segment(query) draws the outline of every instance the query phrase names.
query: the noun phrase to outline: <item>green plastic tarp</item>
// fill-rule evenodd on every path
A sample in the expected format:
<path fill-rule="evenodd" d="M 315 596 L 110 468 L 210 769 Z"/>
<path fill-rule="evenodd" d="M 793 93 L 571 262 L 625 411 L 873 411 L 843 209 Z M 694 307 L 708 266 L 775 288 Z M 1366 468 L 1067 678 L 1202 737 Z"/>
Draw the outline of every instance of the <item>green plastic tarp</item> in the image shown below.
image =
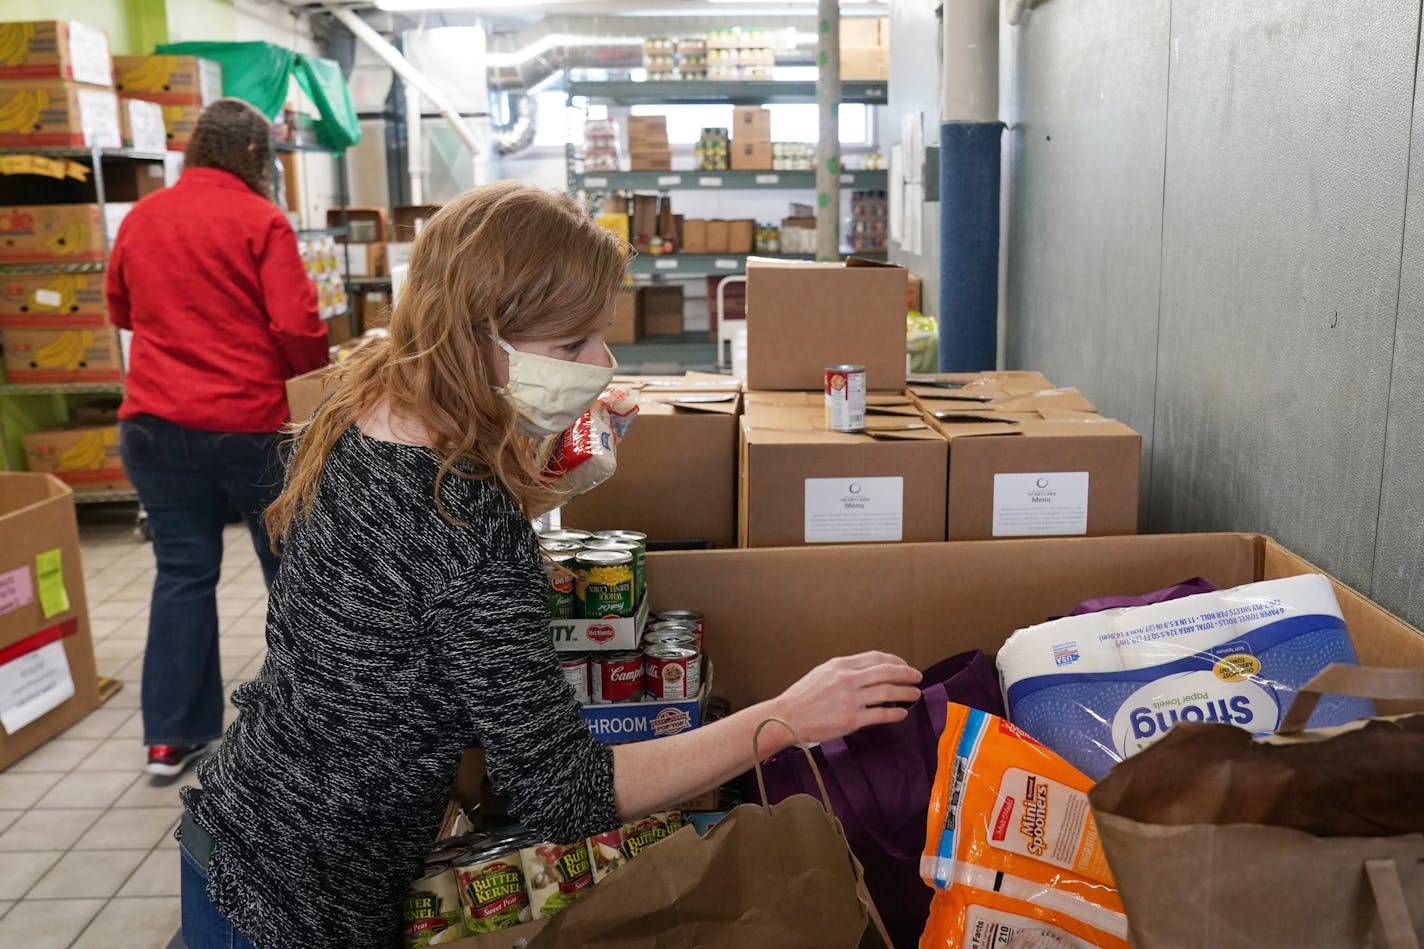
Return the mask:
<path fill-rule="evenodd" d="M 320 145 L 338 151 L 353 146 L 360 140 L 359 123 L 339 67 L 334 61 L 300 54 L 286 48 L 265 42 L 185 42 L 159 45 L 155 53 L 169 55 L 192 55 L 216 61 L 223 68 L 223 94 L 249 102 L 270 118 L 276 118 L 287 99 L 290 77 L 295 76 L 299 86 L 319 111 L 315 128 Z"/>

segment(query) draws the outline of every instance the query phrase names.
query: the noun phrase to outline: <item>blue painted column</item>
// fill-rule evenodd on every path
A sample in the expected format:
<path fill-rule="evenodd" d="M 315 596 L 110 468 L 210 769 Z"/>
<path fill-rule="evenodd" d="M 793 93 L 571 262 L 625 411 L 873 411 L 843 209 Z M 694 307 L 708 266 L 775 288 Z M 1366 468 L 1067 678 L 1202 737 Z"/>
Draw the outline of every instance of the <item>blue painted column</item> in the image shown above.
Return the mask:
<path fill-rule="evenodd" d="M 1001 140 L 1004 124 L 997 121 L 945 121 L 940 128 L 940 275 L 938 308 L 939 330 L 939 369 L 943 372 L 964 372 L 995 369 L 997 359 L 998 285 L 1000 229 Z"/>

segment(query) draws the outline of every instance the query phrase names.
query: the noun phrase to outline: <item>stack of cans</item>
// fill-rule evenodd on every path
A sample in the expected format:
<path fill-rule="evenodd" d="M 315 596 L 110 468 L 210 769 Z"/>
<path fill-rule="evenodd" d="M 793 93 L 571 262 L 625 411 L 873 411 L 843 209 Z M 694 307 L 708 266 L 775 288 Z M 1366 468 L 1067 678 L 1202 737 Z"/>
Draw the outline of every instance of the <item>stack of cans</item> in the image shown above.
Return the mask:
<path fill-rule="evenodd" d="M 680 700 L 698 697 L 702 681 L 702 614 L 688 610 L 669 610 L 650 616 L 638 650 L 567 654 L 560 657 L 565 675 L 581 704 L 612 704 L 652 700 Z"/>
<path fill-rule="evenodd" d="M 548 601 L 552 619 L 634 617 L 646 591 L 644 572 L 646 535 L 638 531 L 613 530 L 596 532 L 559 529 L 540 532 L 539 541 L 545 553 L 545 571 L 548 578 Z"/>

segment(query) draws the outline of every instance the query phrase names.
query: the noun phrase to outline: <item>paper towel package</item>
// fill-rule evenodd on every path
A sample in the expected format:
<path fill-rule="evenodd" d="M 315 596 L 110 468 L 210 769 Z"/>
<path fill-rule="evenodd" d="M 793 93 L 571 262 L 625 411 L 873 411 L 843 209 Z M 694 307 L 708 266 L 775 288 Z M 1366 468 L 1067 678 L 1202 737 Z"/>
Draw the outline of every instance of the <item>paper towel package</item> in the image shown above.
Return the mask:
<path fill-rule="evenodd" d="M 1259 735 L 1273 732 L 1299 687 L 1328 664 L 1358 661 L 1329 580 L 1318 573 L 1250 584 L 1147 606 L 1110 610 L 1051 621 L 1016 631 L 999 651 L 997 662 L 1010 720 L 1096 780 L 1117 762 L 1159 740 L 1176 721 L 1218 721 L 1237 725 Z M 1310 720 L 1310 727 L 1327 727 L 1375 714 L 1368 700 L 1329 696 L 1322 698 Z"/>

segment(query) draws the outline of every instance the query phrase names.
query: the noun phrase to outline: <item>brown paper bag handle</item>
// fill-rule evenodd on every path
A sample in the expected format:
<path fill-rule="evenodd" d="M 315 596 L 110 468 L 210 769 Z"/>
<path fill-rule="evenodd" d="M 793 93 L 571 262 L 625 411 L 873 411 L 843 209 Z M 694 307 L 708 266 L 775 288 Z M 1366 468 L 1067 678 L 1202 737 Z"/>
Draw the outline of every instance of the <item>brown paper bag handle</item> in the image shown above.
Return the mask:
<path fill-rule="evenodd" d="M 1365 861 L 1365 868 L 1383 927 L 1383 932 L 1388 949 L 1420 949 L 1420 942 L 1414 929 L 1409 908 L 1395 862 L 1391 859 L 1374 859 Z"/>
<path fill-rule="evenodd" d="M 1329 665 L 1300 688 L 1277 730 L 1277 734 L 1290 734 L 1303 730 L 1322 695 L 1333 694 L 1364 698 L 1391 700 L 1424 700 L 1424 669 L 1371 667 L 1337 663 Z"/>
<path fill-rule="evenodd" d="M 828 813 L 832 812 L 827 790 L 818 767 L 809 748 L 792 725 L 784 719 L 777 717 L 769 717 L 761 722 L 754 732 L 753 741 L 754 764 L 759 794 L 765 808 L 769 811 L 762 767 L 762 757 L 759 750 L 759 740 L 765 727 L 772 723 L 778 723 L 790 733 L 806 759 L 816 783 L 824 810 Z"/>

